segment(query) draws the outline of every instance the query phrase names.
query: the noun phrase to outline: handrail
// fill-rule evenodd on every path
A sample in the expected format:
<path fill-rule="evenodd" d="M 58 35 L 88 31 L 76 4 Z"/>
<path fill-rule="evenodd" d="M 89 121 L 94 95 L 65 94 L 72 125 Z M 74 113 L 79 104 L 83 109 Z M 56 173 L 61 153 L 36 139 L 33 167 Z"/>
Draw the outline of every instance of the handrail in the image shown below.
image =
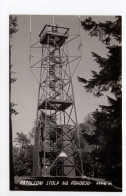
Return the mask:
<path fill-rule="evenodd" d="M 61 34 L 65 34 L 63 35 L 67 34 L 70 28 L 63 27 L 51 25 L 45 25 L 41 32 L 40 31 L 39 37 L 41 37 L 45 29 L 46 31 L 47 27 L 56 27 L 58 29 L 62 29 L 67 30 L 63 33 Z M 46 32 L 48 32 L 47 30 Z"/>

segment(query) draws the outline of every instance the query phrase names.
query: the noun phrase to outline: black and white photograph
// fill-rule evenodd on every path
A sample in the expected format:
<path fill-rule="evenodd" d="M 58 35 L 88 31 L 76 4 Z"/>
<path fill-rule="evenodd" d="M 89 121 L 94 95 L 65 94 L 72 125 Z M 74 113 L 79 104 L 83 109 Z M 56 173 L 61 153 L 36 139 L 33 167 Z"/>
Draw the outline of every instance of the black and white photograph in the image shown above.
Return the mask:
<path fill-rule="evenodd" d="M 122 19 L 121 15 L 19 15 L 9 14 L 9 109 L 9 173 L 9 189 L 13 191 L 49 191 L 112 192 L 122 192 Z"/>

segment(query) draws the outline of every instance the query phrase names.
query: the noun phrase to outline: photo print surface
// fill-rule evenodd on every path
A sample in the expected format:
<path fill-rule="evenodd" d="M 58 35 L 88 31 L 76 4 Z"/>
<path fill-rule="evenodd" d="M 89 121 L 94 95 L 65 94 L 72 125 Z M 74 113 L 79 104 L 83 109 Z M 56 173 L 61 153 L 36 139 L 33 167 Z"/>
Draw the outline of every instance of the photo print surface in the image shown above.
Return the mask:
<path fill-rule="evenodd" d="M 122 101 L 121 82 L 122 69 L 121 50 L 121 16 L 112 16 L 58 15 L 9 15 L 9 57 L 10 79 L 10 123 L 9 136 L 10 144 L 9 148 L 10 154 L 10 190 L 54 191 L 91 191 L 122 192 L 122 112 L 121 105 Z"/>

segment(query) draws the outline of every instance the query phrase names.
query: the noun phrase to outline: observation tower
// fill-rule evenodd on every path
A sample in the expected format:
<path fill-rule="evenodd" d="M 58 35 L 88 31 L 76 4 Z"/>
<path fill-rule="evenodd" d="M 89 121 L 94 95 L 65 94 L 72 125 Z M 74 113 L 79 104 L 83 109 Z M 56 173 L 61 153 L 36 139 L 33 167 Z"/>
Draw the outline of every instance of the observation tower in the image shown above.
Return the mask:
<path fill-rule="evenodd" d="M 41 176 L 45 177 L 56 176 L 62 176 L 72 177 L 81 176 L 83 173 L 83 169 L 81 151 L 79 129 L 78 131 L 77 117 L 75 103 L 73 86 L 72 81 L 72 77 L 70 67 L 72 63 L 81 58 L 81 56 L 69 56 L 68 49 L 69 42 L 73 42 L 71 41 L 80 35 L 77 35 L 73 38 L 69 39 L 69 28 L 61 27 L 57 25 L 51 24 L 53 25 L 45 25 L 40 34 L 39 35 L 39 42 L 42 54 L 41 60 L 39 61 L 40 65 L 40 75 L 38 97 L 37 116 L 36 120 L 35 141 L 34 147 L 33 168 L 33 176 Z M 35 43 L 31 47 L 31 49 L 35 47 Z M 34 67 L 32 64 L 32 68 Z"/>

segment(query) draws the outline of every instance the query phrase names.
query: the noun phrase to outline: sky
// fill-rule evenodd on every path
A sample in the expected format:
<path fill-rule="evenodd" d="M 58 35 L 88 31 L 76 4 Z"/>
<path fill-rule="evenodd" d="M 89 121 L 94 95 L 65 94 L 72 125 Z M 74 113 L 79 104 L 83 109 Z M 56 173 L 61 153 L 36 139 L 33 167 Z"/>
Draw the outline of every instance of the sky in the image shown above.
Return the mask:
<path fill-rule="evenodd" d="M 30 132 L 34 126 L 34 122 L 36 119 L 37 106 L 38 88 L 38 84 L 32 73 L 30 69 L 30 64 L 29 60 L 30 52 L 30 15 L 18 15 L 18 27 L 19 31 L 10 39 L 12 47 L 11 50 L 11 62 L 13 65 L 13 71 L 16 72 L 14 76 L 17 80 L 12 86 L 11 100 L 18 105 L 14 108 L 18 111 L 18 115 L 12 117 L 13 138 L 17 137 L 16 136 L 16 132 L 22 132 L 26 133 Z M 103 97 L 97 98 L 91 94 L 86 92 L 83 86 L 83 84 L 78 82 L 77 76 L 83 77 L 87 79 L 91 78 L 91 70 L 98 70 L 98 66 L 92 57 L 91 52 L 95 52 L 104 57 L 106 57 L 107 51 L 104 44 L 99 41 L 98 38 L 90 37 L 87 32 L 84 31 L 80 25 L 79 20 L 79 16 L 60 16 L 56 15 L 54 18 L 54 22 L 60 26 L 66 27 L 70 27 L 70 34 L 81 34 L 81 43 L 84 45 L 81 49 L 82 53 L 82 57 L 78 67 L 72 79 L 73 83 L 74 92 L 78 123 L 83 122 L 87 114 L 92 112 L 100 105 L 107 105 L 107 100 L 106 93 Z M 53 16 L 45 15 L 31 15 L 31 43 L 33 44 L 39 40 L 38 36 L 45 24 L 52 24 L 53 20 Z M 69 47 L 69 54 L 75 54 L 77 53 L 80 40 L 76 38 L 76 40 L 70 42 Z M 114 16 L 91 16 L 97 22 L 103 22 L 109 20 L 115 20 Z M 31 59 L 35 62 L 41 59 L 41 51 L 35 48 L 34 51 L 32 49 L 32 55 L 35 56 Z M 76 62 L 70 65 L 72 73 L 76 66 Z M 89 16 L 80 16 L 82 21 Z M 38 78 L 39 69 L 38 69 L 34 73 Z"/>

